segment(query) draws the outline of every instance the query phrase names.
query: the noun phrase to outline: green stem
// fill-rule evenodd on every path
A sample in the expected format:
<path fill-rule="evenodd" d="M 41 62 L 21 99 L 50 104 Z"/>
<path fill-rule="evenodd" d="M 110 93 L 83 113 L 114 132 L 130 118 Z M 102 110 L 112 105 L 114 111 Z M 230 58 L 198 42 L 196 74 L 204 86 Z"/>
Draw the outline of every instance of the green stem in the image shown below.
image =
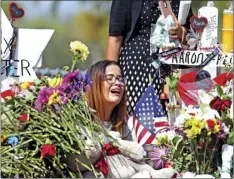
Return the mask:
<path fill-rule="evenodd" d="M 196 149 L 195 151 L 194 141 L 191 141 L 191 148 L 192 150 L 190 151 L 194 151 L 194 154 L 196 166 L 196 173 L 200 174 L 199 167 L 198 159 L 196 151 L 197 153 Z"/>
<path fill-rule="evenodd" d="M 197 145 L 198 147 L 199 141 L 199 137 L 197 137 L 195 141 L 195 143 L 194 147 L 198 156 L 199 172 L 201 175 L 202 173 L 202 168 L 201 155 L 200 150 L 199 152 Z"/>
<path fill-rule="evenodd" d="M 72 60 L 72 64 L 71 71 L 72 73 L 74 69 L 77 62 L 76 58 L 75 60 L 74 57 L 72 57 L 73 59 Z"/>
<path fill-rule="evenodd" d="M 211 156 L 207 163 L 207 165 L 205 167 L 204 173 L 206 173 L 208 168 L 208 167 L 213 159 L 213 156 L 215 151 L 216 150 L 212 150 Z M 216 144 L 217 145 L 219 140 L 217 139 L 215 143 L 214 149 L 216 148 Z"/>
<path fill-rule="evenodd" d="M 205 143 L 205 151 L 204 152 L 203 159 L 204 165 L 206 162 L 206 154 L 209 141 L 209 139 L 207 139 Z M 204 167 L 203 173 L 205 174 L 205 165 Z"/>

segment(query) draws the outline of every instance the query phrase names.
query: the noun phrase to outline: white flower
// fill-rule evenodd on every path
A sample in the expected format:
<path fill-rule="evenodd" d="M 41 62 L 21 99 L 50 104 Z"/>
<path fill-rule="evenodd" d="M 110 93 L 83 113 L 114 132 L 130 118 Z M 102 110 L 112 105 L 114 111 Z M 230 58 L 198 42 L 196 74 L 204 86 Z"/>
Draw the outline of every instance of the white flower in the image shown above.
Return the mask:
<path fill-rule="evenodd" d="M 230 85 L 231 84 L 226 85 L 228 86 L 222 87 L 224 93 L 228 95 L 231 95 L 232 98 L 233 88 L 232 84 Z"/>
<path fill-rule="evenodd" d="M 187 113 L 184 114 L 180 114 L 176 119 L 175 123 L 174 124 L 175 126 L 179 126 L 183 125 L 185 121 L 191 117 L 192 116 Z"/>
<path fill-rule="evenodd" d="M 230 118 L 233 119 L 233 100 L 230 108 Z"/>
<path fill-rule="evenodd" d="M 213 97 L 203 90 L 198 90 L 198 95 L 201 102 L 202 103 L 204 103 L 209 104 L 210 102 L 213 98 Z"/>
<path fill-rule="evenodd" d="M 195 115 L 203 113 L 202 112 L 200 108 L 195 108 L 194 106 L 190 105 L 189 105 L 186 111 L 186 113 L 194 113 Z"/>
<path fill-rule="evenodd" d="M 229 134 L 229 128 L 224 124 L 226 123 L 222 123 L 223 127 L 223 130 L 225 134 Z"/>
<path fill-rule="evenodd" d="M 178 135 L 175 133 L 176 132 L 171 130 L 166 132 L 161 132 L 156 135 L 156 141 L 158 137 L 159 138 L 164 136 L 167 136 L 170 141 L 176 136 Z"/>
<path fill-rule="evenodd" d="M 210 108 L 210 107 L 206 107 L 208 108 L 205 108 L 203 118 L 206 120 L 216 118 L 220 119 L 220 116 L 218 112 L 216 112 L 218 111 Z"/>
<path fill-rule="evenodd" d="M 23 99 L 26 95 L 28 91 L 29 90 L 22 90 L 24 91 L 20 91 L 18 95 L 19 97 L 23 97 Z"/>

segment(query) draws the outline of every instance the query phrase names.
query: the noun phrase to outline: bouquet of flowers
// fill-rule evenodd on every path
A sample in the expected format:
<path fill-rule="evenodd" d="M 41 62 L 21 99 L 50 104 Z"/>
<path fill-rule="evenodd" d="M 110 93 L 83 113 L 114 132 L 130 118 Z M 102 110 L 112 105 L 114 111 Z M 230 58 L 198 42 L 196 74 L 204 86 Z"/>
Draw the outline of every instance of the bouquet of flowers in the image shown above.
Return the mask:
<path fill-rule="evenodd" d="M 192 77 L 185 82 L 192 81 L 195 85 L 194 91 L 191 91 L 189 87 L 186 91 L 193 95 L 192 97 L 196 96 L 196 100 L 192 100 L 188 99 L 183 96 L 182 100 L 185 99 L 189 104 L 190 102 L 194 105 L 190 105 L 186 108 L 181 110 L 179 115 L 176 119 L 172 126 L 162 129 L 156 133 L 156 143 L 152 145 L 148 153 L 152 166 L 157 169 L 169 167 L 172 167 L 177 170 L 180 176 L 189 176 L 186 174 L 195 174 L 190 176 L 207 174 L 211 177 L 224 177 L 223 172 L 226 176 L 230 176 L 231 162 L 232 153 L 230 152 L 232 149 L 230 145 L 233 144 L 233 114 L 232 116 L 233 106 L 232 98 L 233 92 L 233 74 L 229 71 L 222 74 L 213 79 L 209 78 L 202 80 L 193 81 L 197 74 L 191 73 L 190 77 Z M 179 83 L 179 87 L 180 91 L 184 87 L 185 83 Z M 206 84 L 209 88 L 208 90 L 203 88 Z M 185 77 L 189 76 L 187 73 Z M 199 74 L 205 73 L 204 71 Z M 190 85 L 191 83 L 186 84 Z"/>
<path fill-rule="evenodd" d="M 223 79 L 221 78 L 225 79 L 225 83 L 224 81 L 223 84 L 219 85 L 217 84 L 213 90 L 209 93 L 201 95 L 202 96 L 209 96 L 211 100 L 203 101 L 203 105 L 207 105 L 207 102 L 211 108 L 215 110 L 220 114 L 221 118 L 221 119 L 228 127 L 230 131 L 227 141 L 228 144 L 233 144 L 233 103 L 232 99 L 233 95 L 233 79 L 232 81 L 233 75 L 230 73 L 224 73 L 218 78 Z"/>
<path fill-rule="evenodd" d="M 203 113 L 201 109 L 196 109 L 191 106 L 185 111 L 182 111 L 181 115 L 177 119 L 176 124 L 172 127 L 165 128 L 156 134 L 156 143 L 153 149 L 148 154 L 152 161 L 154 168 L 159 169 L 161 168 L 172 167 L 177 170 L 180 175 L 188 171 L 198 174 L 212 174 L 216 171 L 219 164 L 215 157 L 220 148 L 220 142 L 226 139 L 229 132 L 229 130 L 225 124 L 216 116 L 216 111 L 212 110 L 208 113 Z"/>
<path fill-rule="evenodd" d="M 102 144 L 102 139 L 100 133 L 105 134 L 107 133 L 98 123 L 94 121 L 95 117 L 92 110 L 88 106 L 86 102 L 84 93 L 89 86 L 92 85 L 88 74 L 83 74 L 78 71 L 73 71 L 78 61 L 86 60 L 89 53 L 88 48 L 80 42 L 76 41 L 70 44 L 72 55 L 73 53 L 72 67 L 69 73 L 63 78 L 58 74 L 51 79 L 46 77 L 42 77 L 32 82 L 25 82 L 12 85 L 12 88 L 0 94 L 4 100 L 1 106 L 2 115 L 1 118 L 2 129 L 1 144 L 1 177 L 11 178 L 16 177 L 24 178 L 69 177 L 77 178 L 82 177 L 82 173 L 79 169 L 83 167 L 87 170 L 92 171 L 96 174 L 92 162 L 87 155 L 87 139 L 91 145 Z M 68 155 L 84 156 L 75 158 L 77 167 L 76 171 L 67 165 L 66 159 Z"/>

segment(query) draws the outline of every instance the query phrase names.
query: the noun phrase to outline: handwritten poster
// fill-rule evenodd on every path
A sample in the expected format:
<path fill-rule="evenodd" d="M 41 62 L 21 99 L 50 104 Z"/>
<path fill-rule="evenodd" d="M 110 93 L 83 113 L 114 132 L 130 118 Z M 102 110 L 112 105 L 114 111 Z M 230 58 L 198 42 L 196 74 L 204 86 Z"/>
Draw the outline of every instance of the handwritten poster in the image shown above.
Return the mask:
<path fill-rule="evenodd" d="M 161 58 L 160 60 L 168 64 L 182 65 L 191 66 L 198 66 L 204 62 L 211 53 L 212 52 L 194 51 L 189 51 L 185 50 L 173 55 L 169 58 Z M 224 67 L 225 64 L 230 63 L 232 64 L 233 62 L 233 54 L 231 53 L 219 53 L 218 55 L 211 59 L 211 61 L 215 62 L 214 65 L 218 67 Z"/>
<path fill-rule="evenodd" d="M 10 45 L 13 34 L 13 28 L 10 23 L 3 10 L 1 8 L 1 33 L 2 31 L 1 38 L 1 59 L 5 59 L 5 60 L 9 59 L 10 54 L 10 50 L 9 45 Z"/>
<path fill-rule="evenodd" d="M 203 7 L 198 10 L 198 15 L 199 17 L 203 17 L 207 18 L 208 22 L 208 24 L 205 28 L 202 34 L 198 49 L 201 50 L 210 50 L 214 49 L 217 43 L 218 31 L 218 9 L 215 7 Z"/>
<path fill-rule="evenodd" d="M 2 24 L 1 28 L 2 32 L 1 59 L 1 91 L 6 90 L 13 81 L 21 81 L 19 82 L 27 81 L 31 81 L 36 79 L 37 77 L 33 67 L 41 65 L 42 59 L 42 53 L 47 45 L 53 34 L 55 30 L 51 29 L 27 29 L 19 28 L 14 32 L 14 29 L 10 23 L 3 10 L 0 11 L 2 12 L 1 19 Z M 11 51 L 11 44 L 13 33 L 17 34 L 15 40 L 16 38 L 15 45 L 16 43 L 15 51 Z M 9 56 L 13 53 L 13 56 Z"/>

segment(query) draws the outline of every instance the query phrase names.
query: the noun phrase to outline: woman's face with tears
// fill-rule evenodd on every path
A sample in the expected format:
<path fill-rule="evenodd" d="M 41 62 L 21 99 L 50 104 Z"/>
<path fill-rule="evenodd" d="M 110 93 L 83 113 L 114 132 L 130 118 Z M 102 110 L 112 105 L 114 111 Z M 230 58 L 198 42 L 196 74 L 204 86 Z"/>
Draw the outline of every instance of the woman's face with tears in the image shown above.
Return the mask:
<path fill-rule="evenodd" d="M 119 104 L 123 96 L 126 81 L 125 78 L 122 77 L 121 70 L 117 65 L 110 65 L 106 67 L 105 73 L 103 77 L 103 94 L 105 101 L 106 105 L 108 105 L 115 106 Z"/>

